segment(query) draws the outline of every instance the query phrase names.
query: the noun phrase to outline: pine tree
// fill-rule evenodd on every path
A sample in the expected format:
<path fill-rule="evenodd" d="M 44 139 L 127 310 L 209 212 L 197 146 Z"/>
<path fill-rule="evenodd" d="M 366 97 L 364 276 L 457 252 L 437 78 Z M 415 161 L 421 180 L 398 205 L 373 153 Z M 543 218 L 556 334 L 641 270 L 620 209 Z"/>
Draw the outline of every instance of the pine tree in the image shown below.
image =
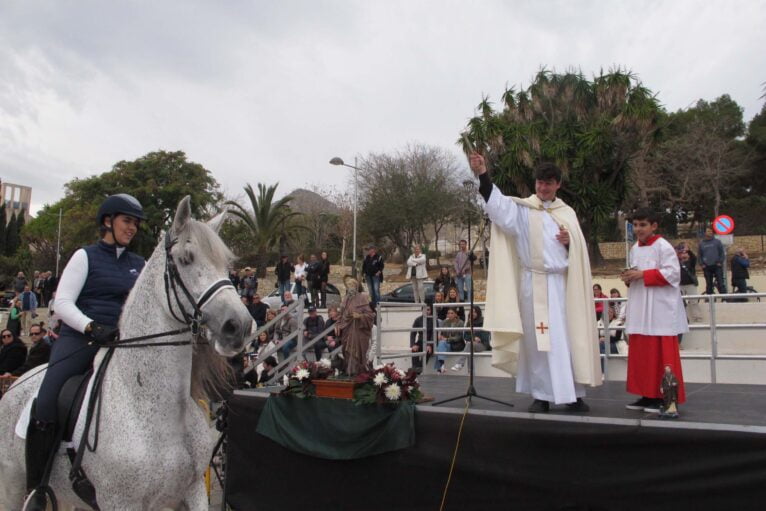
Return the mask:
<path fill-rule="evenodd" d="M 5 244 L 5 248 L 4 252 L 6 256 L 10 256 L 14 255 L 19 244 L 17 224 L 17 218 L 15 213 L 13 213 L 9 222 L 6 228 Z"/>
<path fill-rule="evenodd" d="M 0 254 L 5 254 L 6 238 L 6 228 L 7 220 L 5 206 L 5 202 L 0 205 Z"/>

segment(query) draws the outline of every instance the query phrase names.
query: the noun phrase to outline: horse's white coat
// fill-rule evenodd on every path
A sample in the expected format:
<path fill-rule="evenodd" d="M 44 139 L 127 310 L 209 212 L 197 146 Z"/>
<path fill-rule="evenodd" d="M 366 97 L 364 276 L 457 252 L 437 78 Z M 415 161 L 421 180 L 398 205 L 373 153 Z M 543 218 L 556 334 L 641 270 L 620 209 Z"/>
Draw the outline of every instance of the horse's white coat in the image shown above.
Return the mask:
<path fill-rule="evenodd" d="M 191 346 L 117 349 L 107 370 L 102 390 L 102 408 L 97 451 L 86 453 L 82 466 L 96 489 L 101 510 L 155 510 L 164 508 L 202 510 L 208 509 L 203 477 L 215 438 L 208 419 L 190 395 L 193 351 Z M 188 196 L 178 207 L 172 230 L 173 235 L 185 241 L 172 249 L 183 281 L 193 296 L 198 297 L 212 282 L 227 277 L 227 250 L 212 229 L 191 219 Z M 25 490 L 24 441 L 14 434 L 14 427 L 21 411 L 42 380 L 42 372 L 20 379 L 0 403 L 0 510 L 21 509 Z M 165 261 L 164 241 L 162 239 L 147 264 L 125 304 L 120 322 L 121 338 L 129 338 L 175 329 L 180 326 L 168 312 L 163 280 Z M 208 338 L 220 355 L 229 356 L 241 351 L 252 324 L 251 318 L 233 289 L 229 288 L 217 294 L 203 309 Z M 69 461 L 61 454 L 55 463 L 51 483 L 60 503 L 86 507 L 73 493 L 68 479 Z M 144 342 L 187 340 L 189 333 Z M 82 436 L 84 406 L 74 435 Z M 105 354 L 102 349 L 93 364 L 99 364 Z M 220 225 L 218 218 L 210 223 Z"/>

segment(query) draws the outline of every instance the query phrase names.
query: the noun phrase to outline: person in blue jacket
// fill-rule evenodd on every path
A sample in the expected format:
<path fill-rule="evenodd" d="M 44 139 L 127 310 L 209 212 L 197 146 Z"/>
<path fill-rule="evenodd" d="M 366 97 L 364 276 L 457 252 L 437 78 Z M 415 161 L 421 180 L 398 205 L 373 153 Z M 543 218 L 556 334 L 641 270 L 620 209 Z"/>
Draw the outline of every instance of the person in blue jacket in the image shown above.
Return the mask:
<path fill-rule="evenodd" d="M 63 272 L 57 289 L 56 310 L 58 316 L 63 322 L 59 338 L 53 345 L 49 364 L 33 407 L 26 443 L 27 490 L 32 491 L 40 485 L 48 457 L 52 455 L 56 436 L 57 400 L 62 386 L 70 377 L 87 372 L 101 346 L 115 340 L 118 334 L 117 327 L 123 305 L 145 264 L 143 258 L 126 249 L 139 230 L 140 222 L 145 219 L 142 205 L 128 193 L 108 196 L 99 209 L 96 217 L 101 236 L 97 243 L 77 250 L 72 256 Z M 46 504 L 43 492 L 36 492 L 26 510 L 44 510 Z"/>

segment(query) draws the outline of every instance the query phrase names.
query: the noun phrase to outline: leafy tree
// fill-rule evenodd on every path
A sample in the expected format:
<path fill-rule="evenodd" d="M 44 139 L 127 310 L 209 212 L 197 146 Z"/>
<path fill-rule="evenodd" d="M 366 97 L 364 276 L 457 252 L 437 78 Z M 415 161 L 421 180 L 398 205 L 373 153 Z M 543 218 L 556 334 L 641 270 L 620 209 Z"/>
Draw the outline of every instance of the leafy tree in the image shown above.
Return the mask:
<path fill-rule="evenodd" d="M 458 165 L 454 157 L 442 149 L 420 145 L 415 145 L 393 154 L 371 154 L 362 160 L 364 179 L 360 180 L 360 210 L 359 218 L 362 228 L 374 239 L 387 238 L 395 245 L 404 259 L 409 256 L 413 243 L 418 242 L 428 245 L 432 238 L 429 231 L 432 227 L 436 236 L 446 220 L 461 210 L 461 197 L 465 194 L 458 183 Z"/>
<path fill-rule="evenodd" d="M 728 194 L 733 193 L 741 197 L 749 185 L 740 182 L 751 160 L 751 152 L 741 139 L 745 132 L 742 108 L 726 94 L 711 102 L 699 100 L 694 107 L 668 115 L 661 143 L 657 146 L 650 159 L 652 187 L 650 194 L 660 209 L 672 211 L 679 219 L 705 222 L 720 213 L 722 204 Z"/>
<path fill-rule="evenodd" d="M 13 256 L 20 245 L 17 215 L 13 213 L 9 222 L 6 227 L 4 252 L 6 256 Z"/>
<path fill-rule="evenodd" d="M 257 196 L 250 183 L 246 185 L 244 189 L 250 203 L 248 208 L 235 201 L 228 201 L 224 204 L 235 208 L 229 211 L 238 218 L 247 229 L 250 245 L 257 258 L 255 264 L 260 277 L 265 276 L 267 255 L 273 249 L 279 246 L 281 250 L 292 236 L 305 227 L 293 221 L 301 214 L 290 211 L 289 204 L 292 198 L 288 196 L 275 201 L 274 197 L 278 184 L 267 186 L 258 182 L 258 192 Z"/>
<path fill-rule="evenodd" d="M 507 89 L 502 97 L 502 110 L 496 111 L 486 96 L 478 106 L 478 114 L 469 121 L 462 140 L 463 150 L 467 153 L 475 147 L 488 157 L 494 181 L 504 193 L 525 196 L 534 191 L 533 168 L 542 161 L 553 161 L 564 171 L 564 185 L 559 194 L 577 213 L 594 261 L 598 262 L 601 258 L 598 248 L 599 230 L 611 221 L 622 206 L 628 192 L 634 159 L 655 138 L 657 121 L 660 110 L 655 96 L 632 73 L 619 69 L 600 73 L 589 81 L 579 72 L 571 71 L 561 74 L 542 69 L 528 88 L 517 91 L 513 88 Z"/>
<path fill-rule="evenodd" d="M 8 220 L 6 214 L 5 204 L 0 202 L 0 255 L 4 254 L 5 252 L 6 224 L 7 226 Z"/>
<path fill-rule="evenodd" d="M 43 208 L 42 213 L 29 223 L 24 231 L 28 241 L 32 246 L 46 247 L 55 246 L 57 231 L 57 217 L 59 209 L 63 209 L 64 221 L 62 228 L 62 255 L 66 259 L 79 247 L 93 242 L 97 235 L 95 217 L 99 206 L 107 196 L 118 193 L 127 193 L 136 197 L 142 204 L 147 218 L 133 243 L 133 249 L 144 256 L 150 255 L 161 233 L 170 226 L 176 206 L 184 196 L 191 195 L 193 214 L 200 217 L 210 214 L 222 198 L 218 184 L 209 171 L 199 164 L 187 160 L 185 153 L 178 151 L 174 152 L 156 151 L 132 161 L 120 161 L 113 166 L 112 170 L 99 175 L 81 179 L 74 179 L 65 185 L 65 196 L 57 202 Z"/>
<path fill-rule="evenodd" d="M 753 157 L 750 163 L 750 167 L 746 182 L 748 187 L 746 193 L 751 194 L 766 195 L 766 102 L 760 111 L 750 122 L 748 126 L 746 142 L 753 152 Z"/>

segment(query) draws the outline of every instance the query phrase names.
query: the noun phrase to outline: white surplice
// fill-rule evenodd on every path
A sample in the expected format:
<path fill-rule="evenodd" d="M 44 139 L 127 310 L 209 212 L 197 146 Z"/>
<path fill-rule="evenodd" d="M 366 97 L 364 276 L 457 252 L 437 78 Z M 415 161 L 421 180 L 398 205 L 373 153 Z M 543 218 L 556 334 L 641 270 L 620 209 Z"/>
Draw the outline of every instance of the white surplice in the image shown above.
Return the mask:
<path fill-rule="evenodd" d="M 627 312 L 625 325 L 627 334 L 640 334 L 654 336 L 675 336 L 689 331 L 687 318 L 680 289 L 680 267 L 675 250 L 671 244 L 662 237 L 655 237 L 647 244 L 636 243 L 630 250 L 630 266 L 642 271 L 658 270 L 667 284 L 645 286 L 645 279 L 631 283 L 628 291 Z"/>
<path fill-rule="evenodd" d="M 585 397 L 585 389 L 583 385 L 575 383 L 567 333 L 566 302 L 566 274 L 568 267 L 568 253 L 566 247 L 556 239 L 560 227 L 550 214 L 543 214 L 543 245 L 544 267 L 547 273 L 548 315 L 551 350 L 546 352 L 538 350 L 535 328 L 538 323 L 535 319 L 530 255 L 529 208 L 519 205 L 510 197 L 504 195 L 495 186 L 484 209 L 493 223 L 513 238 L 522 266 L 519 302 L 523 329 L 522 345 L 519 355 L 516 392 L 530 394 L 535 398 L 559 404 L 575 402 L 578 397 Z"/>

